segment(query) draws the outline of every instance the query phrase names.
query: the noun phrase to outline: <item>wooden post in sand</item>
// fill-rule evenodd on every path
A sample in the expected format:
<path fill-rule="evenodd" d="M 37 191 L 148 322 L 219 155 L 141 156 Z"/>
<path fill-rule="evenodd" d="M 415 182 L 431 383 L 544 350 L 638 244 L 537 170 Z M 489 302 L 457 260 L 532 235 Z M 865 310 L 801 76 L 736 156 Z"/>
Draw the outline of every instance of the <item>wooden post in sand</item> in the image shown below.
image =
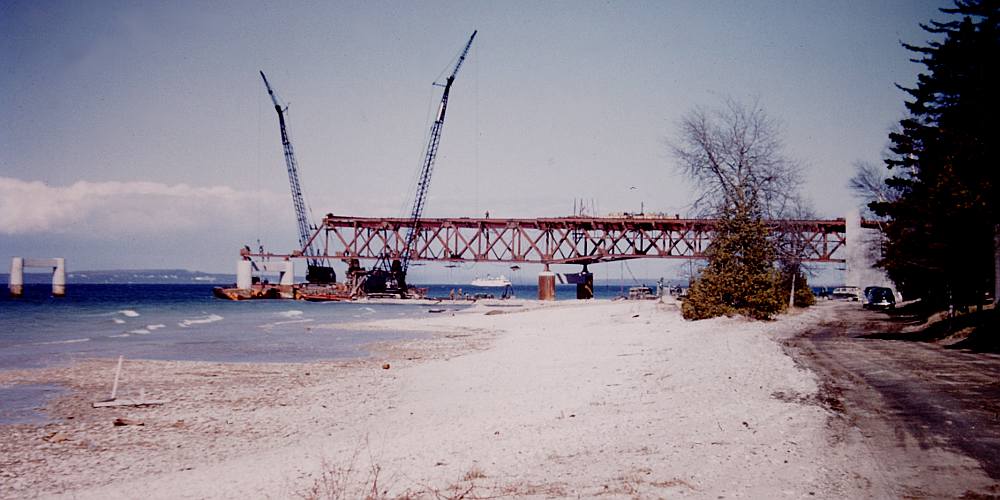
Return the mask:
<path fill-rule="evenodd" d="M 145 391 L 144 387 L 140 389 L 140 394 L 138 399 L 117 399 L 117 392 L 123 364 L 123 356 L 119 355 L 118 361 L 115 373 L 111 395 L 109 399 L 92 403 L 92 407 L 96 408 L 107 407 L 130 406 L 135 406 L 158 405 L 168 403 L 170 400 L 164 400 L 146 399 Z"/>
<path fill-rule="evenodd" d="M 122 367 L 123 363 L 123 355 L 119 355 L 118 361 L 113 383 L 110 399 L 112 401 L 116 399 L 118 386 Z"/>

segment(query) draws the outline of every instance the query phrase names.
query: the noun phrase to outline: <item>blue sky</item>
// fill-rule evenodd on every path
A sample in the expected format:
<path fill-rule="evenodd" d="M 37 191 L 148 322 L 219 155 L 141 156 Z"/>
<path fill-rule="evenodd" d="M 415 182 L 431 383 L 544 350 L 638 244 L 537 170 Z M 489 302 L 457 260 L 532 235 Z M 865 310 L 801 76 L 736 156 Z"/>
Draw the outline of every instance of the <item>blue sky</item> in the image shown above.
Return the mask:
<path fill-rule="evenodd" d="M 788 154 L 804 163 L 805 194 L 822 217 L 840 217 L 856 203 L 845 186 L 855 160 L 879 161 L 889 127 L 902 117 L 904 96 L 893 84 L 911 85 L 920 69 L 898 42 L 926 42 L 918 23 L 941 17 L 936 8 L 948 3 L 919 1 L 841 2 L 35 2 L 7 1 L 0 4 L 0 112 L 5 118 L 0 126 L 0 255 L 66 255 L 71 269 L 178 267 L 231 273 L 239 246 L 259 240 L 276 251 L 292 249 L 296 237 L 276 119 L 256 71 L 263 70 L 291 109 L 288 119 L 307 199 L 316 214 L 398 216 L 406 213 L 437 95 L 431 83 L 447 70 L 471 31 L 480 32 L 455 84 L 426 214 L 432 216 L 534 217 L 570 214 L 575 197 L 594 200 L 601 213 L 639 210 L 686 214 L 692 188 L 676 171 L 666 144 L 682 115 L 695 106 L 716 106 L 725 97 L 758 102 L 783 125 Z M 634 266 L 650 276 L 664 274 L 668 263 L 648 261 Z M 426 265 L 416 271 L 432 278 L 443 269 Z"/>

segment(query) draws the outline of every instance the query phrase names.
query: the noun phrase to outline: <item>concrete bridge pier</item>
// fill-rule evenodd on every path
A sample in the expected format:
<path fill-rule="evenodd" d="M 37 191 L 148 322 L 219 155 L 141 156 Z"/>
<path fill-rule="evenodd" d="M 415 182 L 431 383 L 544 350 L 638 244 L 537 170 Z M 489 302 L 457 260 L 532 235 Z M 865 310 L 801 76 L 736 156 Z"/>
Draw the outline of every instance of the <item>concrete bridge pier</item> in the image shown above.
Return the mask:
<path fill-rule="evenodd" d="M 544 270 L 538 274 L 538 300 L 549 301 L 555 300 L 555 284 L 556 278 L 554 273 L 549 270 L 549 266 L 546 264 Z"/>
<path fill-rule="evenodd" d="M 24 282 L 23 277 L 23 259 L 20 257 L 12 257 L 9 279 L 9 292 L 12 297 L 20 297 L 23 293 L 23 286 Z"/>
<path fill-rule="evenodd" d="M 576 284 L 576 293 L 577 299 L 592 299 L 594 296 L 593 274 L 589 272 L 586 264 L 584 264 L 582 272 L 580 274 L 581 281 Z"/>
<path fill-rule="evenodd" d="M 284 298 L 292 298 L 295 281 L 294 270 L 294 261 L 287 259 L 282 261 L 268 261 L 258 263 L 257 267 L 260 272 L 275 272 L 279 274 L 278 285 L 278 289 Z M 243 259 L 237 262 L 237 277 L 236 288 L 243 290 L 251 290 L 253 282 L 252 272 L 254 265 L 252 261 Z"/>
<path fill-rule="evenodd" d="M 252 261 L 245 259 L 241 259 L 237 264 L 236 288 L 243 290 L 250 290 L 252 285 Z"/>
<path fill-rule="evenodd" d="M 884 270 L 877 267 L 876 263 L 879 257 L 879 249 L 881 234 L 878 230 L 862 228 L 860 211 L 855 209 L 845 215 L 845 235 L 847 243 L 845 284 L 863 289 L 868 286 L 880 286 L 892 289 L 898 295 L 895 285 L 888 277 Z"/>
<path fill-rule="evenodd" d="M 40 259 L 30 258 L 12 257 L 9 279 L 9 291 L 11 296 L 18 297 L 23 295 L 23 288 L 24 284 L 23 271 L 24 267 L 52 268 L 52 295 L 58 297 L 64 296 L 66 292 L 66 283 L 65 258 L 60 258 Z"/>

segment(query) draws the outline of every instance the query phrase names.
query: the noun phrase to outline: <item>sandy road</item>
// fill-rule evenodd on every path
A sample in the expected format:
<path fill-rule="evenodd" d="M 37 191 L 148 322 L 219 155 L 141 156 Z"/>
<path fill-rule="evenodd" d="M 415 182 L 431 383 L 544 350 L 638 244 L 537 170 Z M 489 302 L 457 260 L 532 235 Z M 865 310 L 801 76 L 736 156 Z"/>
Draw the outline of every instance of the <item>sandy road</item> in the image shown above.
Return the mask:
<path fill-rule="evenodd" d="M 974 497 L 1000 495 L 1000 355 L 975 353 L 951 350 L 930 343 L 862 338 L 866 334 L 897 329 L 884 314 L 862 310 L 856 303 L 832 304 L 820 325 L 786 341 L 786 350 L 802 364 L 817 373 L 822 379 L 821 398 L 835 412 L 828 425 L 837 440 L 875 456 L 882 467 L 871 475 L 896 486 L 892 494 L 905 497 Z"/>

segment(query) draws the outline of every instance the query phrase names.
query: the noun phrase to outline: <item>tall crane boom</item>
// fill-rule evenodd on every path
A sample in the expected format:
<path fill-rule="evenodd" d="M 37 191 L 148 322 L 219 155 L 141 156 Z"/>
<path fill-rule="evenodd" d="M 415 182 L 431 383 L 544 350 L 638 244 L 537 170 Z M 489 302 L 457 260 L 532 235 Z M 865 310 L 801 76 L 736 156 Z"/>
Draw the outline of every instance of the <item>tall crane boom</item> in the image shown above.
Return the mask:
<path fill-rule="evenodd" d="M 414 243 L 418 234 L 418 223 L 422 215 L 440 142 L 451 87 L 469 51 L 477 32 L 474 31 L 465 45 L 452 71 L 443 85 L 436 83 L 434 84 L 444 88 L 436 117 L 431 129 L 429 141 L 427 146 L 419 180 L 417 186 L 415 199 L 411 212 L 411 225 L 407 233 L 404 251 L 402 255 L 401 269 L 404 275 L 408 268 Z"/>
<path fill-rule="evenodd" d="M 303 196 L 293 147 L 288 135 L 284 114 L 288 106 L 282 106 L 264 74 L 261 70 L 260 73 L 275 110 L 278 116 L 281 139 L 297 224 L 299 242 L 299 246 L 305 256 L 318 255 L 311 247 L 310 240 L 311 227 L 308 223 L 306 205 Z M 306 260 L 308 265 L 307 280 L 311 282 L 327 283 L 335 281 L 335 276 L 332 268 L 324 266 L 320 259 L 311 258 Z"/>

